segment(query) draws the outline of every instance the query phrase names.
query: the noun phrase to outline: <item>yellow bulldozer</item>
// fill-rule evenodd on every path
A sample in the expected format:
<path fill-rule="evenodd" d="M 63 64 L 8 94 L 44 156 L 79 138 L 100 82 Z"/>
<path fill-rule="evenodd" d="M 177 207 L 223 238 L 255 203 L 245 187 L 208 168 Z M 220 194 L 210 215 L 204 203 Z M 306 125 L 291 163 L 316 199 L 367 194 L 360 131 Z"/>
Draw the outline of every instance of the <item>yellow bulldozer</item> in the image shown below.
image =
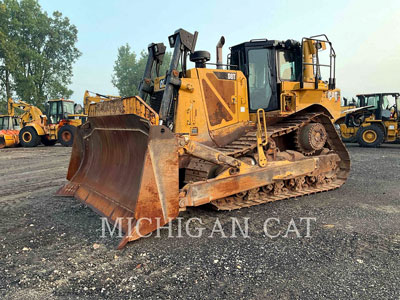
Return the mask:
<path fill-rule="evenodd" d="M 399 140 L 400 136 L 400 128 L 399 130 L 400 119 L 399 115 L 400 109 L 400 93 L 376 93 L 372 94 L 363 94 L 357 95 L 357 99 L 354 107 L 346 110 L 344 118 L 340 125 L 340 131 L 343 141 L 348 142 L 356 142 L 363 147 L 378 147 L 385 142 L 394 142 Z"/>
<path fill-rule="evenodd" d="M 206 51 L 195 51 L 197 32 L 193 33 L 180 29 L 168 38 L 173 53 L 167 76 L 155 78 L 150 94 L 153 99 L 150 106 L 139 96 L 125 98 L 90 105 L 88 121 L 77 130 L 67 176 L 69 182 L 58 191 L 58 195 L 73 196 L 89 206 L 115 224 L 120 224 L 125 234 L 119 245 L 120 248 L 168 223 L 189 207 L 208 204 L 219 210 L 231 210 L 336 189 L 346 181 L 350 167 L 349 155 L 332 123 L 340 114 L 340 91 L 335 86 L 335 53 L 331 43 L 325 35 L 304 38 L 299 42 L 292 40 L 283 41 L 263 39 L 251 40 L 231 47 L 227 65 L 222 62 L 223 38 L 217 43 L 217 63 L 210 63 L 210 53 Z M 329 79 L 324 81 L 321 70 L 325 67 L 329 70 Z M 188 56 L 196 67 L 188 69 L 186 63 Z M 327 53 L 328 63 L 321 63 L 323 53 Z M 213 69 L 206 65 L 217 65 Z"/>

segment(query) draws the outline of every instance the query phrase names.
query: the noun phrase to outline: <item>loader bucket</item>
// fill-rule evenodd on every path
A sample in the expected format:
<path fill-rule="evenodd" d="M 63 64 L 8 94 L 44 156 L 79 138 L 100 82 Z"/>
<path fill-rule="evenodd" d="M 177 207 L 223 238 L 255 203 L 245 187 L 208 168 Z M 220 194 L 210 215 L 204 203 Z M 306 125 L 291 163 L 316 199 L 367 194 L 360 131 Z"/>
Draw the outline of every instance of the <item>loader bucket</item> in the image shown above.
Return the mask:
<path fill-rule="evenodd" d="M 152 125 L 145 119 L 133 114 L 90 117 L 87 123 L 77 129 L 70 162 L 67 179 L 71 182 L 65 186 L 73 187 L 74 196 L 100 214 L 106 217 L 110 223 L 121 226 L 125 236 L 117 248 L 121 248 L 129 241 L 136 240 L 162 226 L 178 216 L 179 210 L 179 175 L 177 142 L 174 134 L 166 127 Z M 59 191 L 58 195 L 63 195 L 66 189 Z"/>

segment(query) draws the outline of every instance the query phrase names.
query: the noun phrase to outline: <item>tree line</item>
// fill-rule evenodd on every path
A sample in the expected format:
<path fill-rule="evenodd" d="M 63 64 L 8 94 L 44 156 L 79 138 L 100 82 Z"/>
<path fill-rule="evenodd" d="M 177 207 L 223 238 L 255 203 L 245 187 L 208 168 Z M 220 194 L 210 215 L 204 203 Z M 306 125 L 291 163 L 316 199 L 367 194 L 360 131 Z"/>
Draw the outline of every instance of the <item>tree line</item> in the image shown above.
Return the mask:
<path fill-rule="evenodd" d="M 73 65 L 82 54 L 76 47 L 78 39 L 78 29 L 61 12 L 56 11 L 49 15 L 42 9 L 37 0 L 0 0 L 0 113 L 6 113 L 6 102 L 9 97 L 16 97 L 43 109 L 46 100 L 60 98 L 70 98 L 73 92 L 69 87 L 73 74 Z M 137 95 L 139 83 L 144 73 L 148 55 L 144 50 L 138 56 L 127 44 L 119 47 L 111 81 L 118 90 L 120 95 L 124 97 Z M 164 57 L 164 61 L 159 74 L 164 75 L 170 63 L 171 53 L 167 52 Z"/>
<path fill-rule="evenodd" d="M 65 17 L 58 10 L 49 15 L 43 11 L 37 0 L 0 0 L 0 98 L 4 101 L 10 97 L 15 96 L 29 103 L 42 107 L 44 101 L 50 98 L 69 98 L 73 92 L 67 87 L 71 82 L 73 64 L 81 54 L 76 45 L 78 29 Z M 2 108 L 6 105 L 0 104 Z"/>

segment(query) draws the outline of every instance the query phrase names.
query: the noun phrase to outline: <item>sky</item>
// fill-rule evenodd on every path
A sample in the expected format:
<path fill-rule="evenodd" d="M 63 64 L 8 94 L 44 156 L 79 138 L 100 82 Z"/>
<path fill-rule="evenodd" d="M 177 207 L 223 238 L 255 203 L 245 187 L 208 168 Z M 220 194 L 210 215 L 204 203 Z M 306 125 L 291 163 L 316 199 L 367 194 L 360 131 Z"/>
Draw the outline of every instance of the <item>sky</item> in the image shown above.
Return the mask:
<path fill-rule="evenodd" d="M 199 31 L 196 50 L 208 50 L 211 54 L 211 61 L 215 62 L 215 46 L 222 34 L 226 41 L 223 51 L 224 62 L 229 51 L 229 47 L 251 39 L 262 38 L 281 40 L 291 39 L 298 40 L 302 38 L 324 33 L 328 36 L 336 52 L 336 76 L 337 86 L 345 97 L 351 97 L 361 93 L 385 92 L 400 91 L 400 1 L 343 0 L 295 1 L 284 0 L 244 1 L 213 1 L 209 0 L 193 1 L 140 1 L 116 0 L 112 1 L 100 0 L 39 0 L 40 6 L 50 14 L 57 9 L 78 28 L 78 40 L 77 47 L 83 54 L 74 65 L 74 74 L 70 88 L 74 91 L 72 99 L 81 103 L 85 90 L 117 96 L 118 90 L 110 83 L 118 48 L 128 43 L 137 54 L 146 49 L 151 42 L 163 42 L 168 45 L 167 37 L 177 29 L 182 28 L 190 32 Z"/>

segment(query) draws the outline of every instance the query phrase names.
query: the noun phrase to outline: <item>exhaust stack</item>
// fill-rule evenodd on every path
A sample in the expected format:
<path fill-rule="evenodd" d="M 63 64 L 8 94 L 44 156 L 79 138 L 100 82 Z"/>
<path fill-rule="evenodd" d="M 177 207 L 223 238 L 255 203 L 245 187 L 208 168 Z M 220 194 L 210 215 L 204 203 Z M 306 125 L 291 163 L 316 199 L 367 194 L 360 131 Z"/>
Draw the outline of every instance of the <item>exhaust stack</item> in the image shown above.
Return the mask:
<path fill-rule="evenodd" d="M 222 35 L 216 46 L 216 59 L 217 69 L 222 69 L 223 60 L 222 59 L 222 47 L 223 47 L 225 43 L 225 39 Z"/>

